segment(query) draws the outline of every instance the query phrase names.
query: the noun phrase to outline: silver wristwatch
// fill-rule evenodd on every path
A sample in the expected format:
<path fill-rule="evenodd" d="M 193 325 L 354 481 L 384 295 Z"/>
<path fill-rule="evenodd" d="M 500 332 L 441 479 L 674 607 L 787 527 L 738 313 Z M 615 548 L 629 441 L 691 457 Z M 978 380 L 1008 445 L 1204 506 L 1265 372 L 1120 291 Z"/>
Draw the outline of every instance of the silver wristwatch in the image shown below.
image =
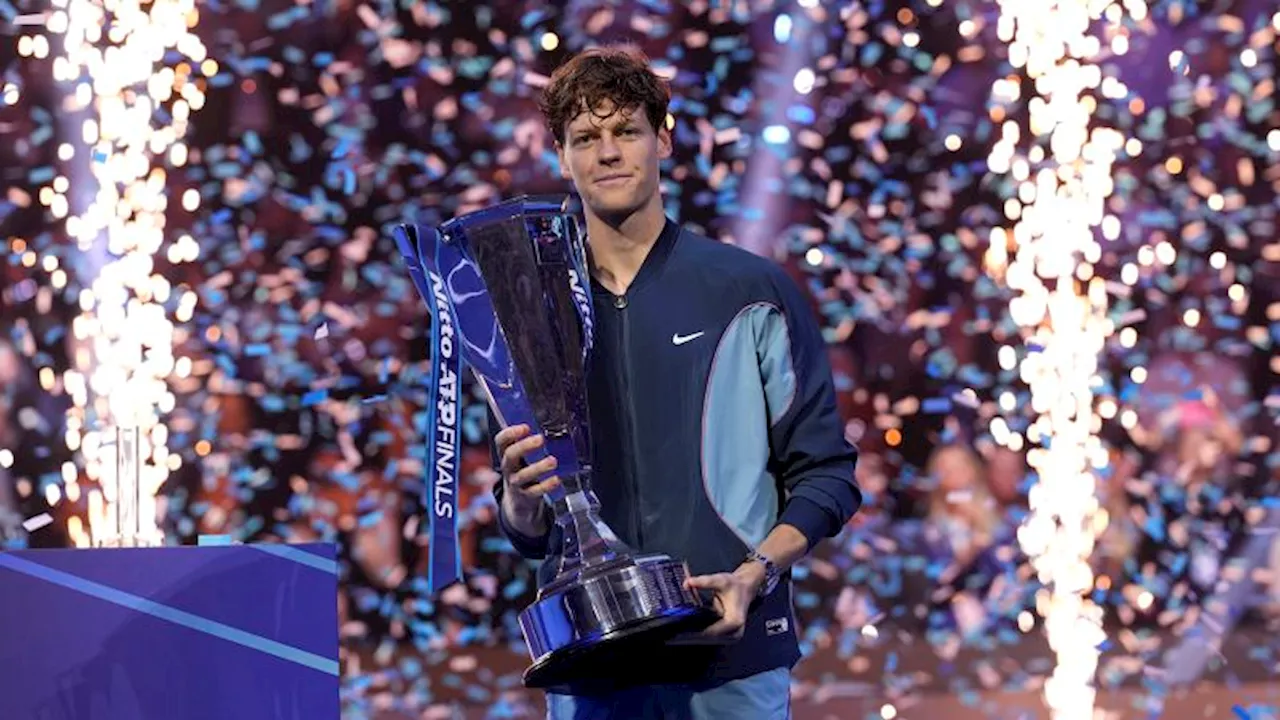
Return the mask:
<path fill-rule="evenodd" d="M 779 581 L 781 573 L 776 565 L 770 559 L 759 552 L 758 550 L 752 549 L 747 555 L 743 562 L 757 562 L 763 565 L 765 572 L 765 578 L 758 591 L 757 597 L 764 597 L 773 592 Z"/>

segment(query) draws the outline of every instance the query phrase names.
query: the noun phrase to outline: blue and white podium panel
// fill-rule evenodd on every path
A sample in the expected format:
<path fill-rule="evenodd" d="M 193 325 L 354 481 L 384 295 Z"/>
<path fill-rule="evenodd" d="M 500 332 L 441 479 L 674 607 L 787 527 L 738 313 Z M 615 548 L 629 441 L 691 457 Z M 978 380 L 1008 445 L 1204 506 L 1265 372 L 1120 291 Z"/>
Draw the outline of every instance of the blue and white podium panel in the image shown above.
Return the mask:
<path fill-rule="evenodd" d="M 0 720 L 336 720 L 340 719 L 337 605 L 338 577 L 335 546 L 319 545 L 254 545 L 0 552 Z"/>

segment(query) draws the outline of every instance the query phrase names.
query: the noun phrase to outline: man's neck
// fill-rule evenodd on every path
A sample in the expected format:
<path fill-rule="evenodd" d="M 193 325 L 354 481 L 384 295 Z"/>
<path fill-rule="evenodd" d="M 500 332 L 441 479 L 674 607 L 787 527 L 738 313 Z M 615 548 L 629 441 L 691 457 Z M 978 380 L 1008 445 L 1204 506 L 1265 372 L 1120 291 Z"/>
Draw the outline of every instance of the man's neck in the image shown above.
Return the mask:
<path fill-rule="evenodd" d="M 656 196 L 642 208 L 616 221 L 600 217 L 590 212 L 586 212 L 587 229 L 593 265 L 593 274 L 607 289 L 617 295 L 624 294 L 637 276 L 648 254 L 657 241 L 667 220 L 662 208 L 660 196 Z"/>

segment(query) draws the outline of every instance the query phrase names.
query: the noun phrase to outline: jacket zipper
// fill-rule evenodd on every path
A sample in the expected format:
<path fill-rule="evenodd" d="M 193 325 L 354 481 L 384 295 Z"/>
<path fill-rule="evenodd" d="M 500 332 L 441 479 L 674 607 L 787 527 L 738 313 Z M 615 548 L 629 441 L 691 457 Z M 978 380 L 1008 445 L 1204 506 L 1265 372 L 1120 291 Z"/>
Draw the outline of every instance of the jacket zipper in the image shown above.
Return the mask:
<path fill-rule="evenodd" d="M 635 458 L 638 448 L 634 424 L 635 408 L 631 386 L 632 373 L 631 368 L 629 323 L 626 310 L 629 304 L 627 297 L 624 293 L 613 297 L 613 304 L 619 314 L 622 338 L 621 345 L 621 380 L 620 385 L 625 397 L 626 411 L 623 415 L 626 439 L 628 444 L 625 465 L 628 482 L 633 495 L 633 519 L 635 523 L 637 550 L 641 550 L 644 546 L 643 514 L 639 483 L 636 477 L 636 465 Z"/>

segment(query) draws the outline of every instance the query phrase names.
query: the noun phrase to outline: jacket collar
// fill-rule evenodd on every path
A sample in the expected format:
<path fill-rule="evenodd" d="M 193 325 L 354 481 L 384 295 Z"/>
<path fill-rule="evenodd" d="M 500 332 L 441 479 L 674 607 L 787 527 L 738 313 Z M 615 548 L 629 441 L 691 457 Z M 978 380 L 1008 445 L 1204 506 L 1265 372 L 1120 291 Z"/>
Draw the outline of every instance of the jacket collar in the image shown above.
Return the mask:
<path fill-rule="evenodd" d="M 681 233 L 681 227 L 667 216 L 663 227 L 656 241 L 647 254 L 636 276 L 628 288 L 627 295 L 632 294 L 659 276 L 678 240 Z M 597 293 L 611 294 L 595 277 L 593 272 L 592 277 L 593 291 Z M 588 259 L 590 263 L 590 246 L 588 242 Z"/>

